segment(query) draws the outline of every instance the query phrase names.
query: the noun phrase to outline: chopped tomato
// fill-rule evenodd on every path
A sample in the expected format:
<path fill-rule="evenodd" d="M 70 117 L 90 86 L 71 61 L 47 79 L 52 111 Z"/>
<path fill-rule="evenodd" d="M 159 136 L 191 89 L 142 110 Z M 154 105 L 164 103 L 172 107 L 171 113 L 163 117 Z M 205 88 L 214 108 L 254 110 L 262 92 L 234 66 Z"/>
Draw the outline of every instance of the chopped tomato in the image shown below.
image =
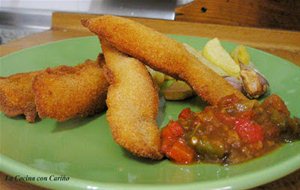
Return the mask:
<path fill-rule="evenodd" d="M 226 113 L 222 113 L 219 111 L 215 113 L 215 115 L 217 119 L 225 124 L 230 125 L 234 125 L 235 121 L 236 123 L 236 119 L 235 117 L 230 115 Z"/>
<path fill-rule="evenodd" d="M 175 141 L 179 139 L 184 133 L 183 129 L 179 123 L 174 121 L 171 121 L 166 127 L 162 129 L 161 136 L 162 140 L 161 151 L 163 152 L 167 152 L 170 147 L 175 143 Z"/>
<path fill-rule="evenodd" d="M 162 138 L 161 151 L 163 153 L 169 152 L 168 151 L 172 146 L 175 142 L 176 140 L 177 139 Z"/>
<path fill-rule="evenodd" d="M 239 119 L 237 118 L 241 118 L 245 119 L 250 120 L 253 114 L 253 111 L 248 111 L 242 112 L 238 114 L 236 115 L 238 116 L 232 116 L 225 112 L 226 113 L 223 113 L 219 111 L 218 111 L 214 113 L 216 114 L 215 115 L 218 120 L 225 124 L 230 125 L 235 125 L 235 124 Z"/>
<path fill-rule="evenodd" d="M 172 121 L 164 128 L 163 128 L 162 132 L 162 136 L 164 137 L 171 138 L 178 137 L 182 136 L 184 132 L 182 127 L 178 122 Z"/>
<path fill-rule="evenodd" d="M 196 153 L 195 152 L 192 148 L 190 148 L 187 144 L 182 141 L 178 140 L 179 141 L 176 141 L 170 149 L 166 152 L 166 156 L 178 163 L 184 164 L 188 164 L 193 162 L 195 158 Z"/>
<path fill-rule="evenodd" d="M 188 119 L 192 117 L 192 110 L 191 112 L 190 108 L 186 108 L 182 110 L 178 117 L 180 119 L 184 119 L 184 120 Z"/>
<path fill-rule="evenodd" d="M 178 163 L 187 164 L 187 163 L 191 163 L 193 161 L 196 154 L 194 150 L 187 145 L 184 141 L 180 139 L 184 134 L 184 131 L 182 127 L 178 122 L 172 121 L 166 126 L 166 127 L 162 129 L 162 134 L 161 132 L 162 138 L 162 142 L 161 151 L 168 157 Z"/>
<path fill-rule="evenodd" d="M 253 114 L 254 114 L 252 110 L 250 110 L 248 111 L 242 112 L 239 116 L 239 117 L 250 120 L 252 118 Z"/>
<path fill-rule="evenodd" d="M 263 141 L 264 137 L 264 132 L 262 127 L 256 123 L 250 120 L 242 118 L 238 119 L 237 118 L 235 125 L 235 129 L 238 134 L 243 141 L 249 143 L 255 143 L 259 141 Z"/>
<path fill-rule="evenodd" d="M 288 117 L 290 116 L 290 113 L 286 105 L 285 105 L 283 100 L 278 96 L 274 94 L 270 96 L 262 103 L 262 105 L 265 109 L 266 112 L 269 109 L 274 109 L 278 111 Z"/>

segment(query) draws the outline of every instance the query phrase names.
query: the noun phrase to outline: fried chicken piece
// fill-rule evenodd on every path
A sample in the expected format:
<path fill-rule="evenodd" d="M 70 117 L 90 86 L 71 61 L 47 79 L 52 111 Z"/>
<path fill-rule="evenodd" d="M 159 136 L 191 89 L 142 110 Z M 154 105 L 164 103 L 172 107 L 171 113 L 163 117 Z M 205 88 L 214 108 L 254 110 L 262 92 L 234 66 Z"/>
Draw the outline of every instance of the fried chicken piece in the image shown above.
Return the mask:
<path fill-rule="evenodd" d="M 159 105 L 158 93 L 151 78 L 151 77 L 146 68 L 140 61 L 125 55 L 113 48 L 108 44 L 103 41 L 102 44 L 102 49 L 104 53 L 106 63 L 105 68 L 106 77 L 110 84 L 108 91 L 106 103 L 108 108 L 107 113 L 107 118 L 114 139 L 118 144 L 137 156 L 149 158 L 157 160 L 162 158 L 162 154 L 160 152 L 160 141 L 159 130 L 156 122 L 156 118 L 158 113 L 158 103 Z"/>
<path fill-rule="evenodd" d="M 59 121 L 65 121 L 72 118 L 79 117 L 84 117 L 89 115 L 93 115 L 102 111 L 105 107 L 105 102 L 108 85 L 108 83 L 105 78 L 104 73 L 98 62 L 87 60 L 87 61 L 74 67 L 68 66 L 61 66 L 54 68 L 49 68 L 34 78 L 33 85 L 32 84 L 35 97 L 36 108 L 40 117 L 43 118 L 47 117 L 55 119 Z M 100 62 L 104 61 L 103 57 L 100 57 Z"/>
<path fill-rule="evenodd" d="M 94 18 L 82 20 L 82 24 L 101 38 L 106 40 L 114 47 L 122 52 L 138 59 L 152 68 L 185 81 L 191 86 L 198 95 L 211 104 L 215 105 L 223 97 L 234 94 L 241 99 L 247 99 L 242 93 L 235 89 L 225 80 L 213 71 L 196 59 L 193 55 L 188 52 L 182 44 L 154 30 L 143 25 L 128 19 L 115 16 L 106 15 Z"/>
<path fill-rule="evenodd" d="M 3 113 L 9 117 L 14 117 L 20 115 L 25 115 L 26 120 L 29 122 L 35 122 L 37 114 L 34 101 L 34 95 L 32 89 L 32 82 L 35 76 L 39 74 L 39 70 L 35 72 L 21 73 L 16 74 L 6 77 L 0 77 L 0 109 Z"/>

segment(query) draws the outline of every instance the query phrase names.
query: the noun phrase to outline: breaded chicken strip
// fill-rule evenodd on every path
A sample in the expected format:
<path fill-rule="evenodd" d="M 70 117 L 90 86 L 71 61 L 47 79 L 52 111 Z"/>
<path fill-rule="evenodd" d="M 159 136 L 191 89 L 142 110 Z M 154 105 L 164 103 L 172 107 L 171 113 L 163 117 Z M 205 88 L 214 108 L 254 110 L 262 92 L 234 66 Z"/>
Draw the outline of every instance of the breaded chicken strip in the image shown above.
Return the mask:
<path fill-rule="evenodd" d="M 114 140 L 120 145 L 137 156 L 155 159 L 161 159 L 162 155 L 160 152 L 160 139 L 158 127 L 156 123 L 156 119 L 158 112 L 158 103 L 159 105 L 158 93 L 154 86 L 152 79 L 145 66 L 137 60 L 129 57 L 125 55 L 113 48 L 102 40 L 102 49 L 104 53 L 106 63 L 105 68 L 106 76 L 110 84 L 108 91 L 106 103 L 108 108 L 107 113 L 107 117 L 112 133 Z"/>
<path fill-rule="evenodd" d="M 198 95 L 211 104 L 216 104 L 223 97 L 229 95 L 234 94 L 241 99 L 247 99 L 242 93 L 235 89 L 225 80 L 206 66 L 200 62 L 192 55 L 188 52 L 182 44 L 154 30 L 143 25 L 128 19 L 115 16 L 102 16 L 85 20 L 82 20 L 82 24 L 101 38 L 106 40 L 114 47 L 122 52 L 140 60 L 154 69 L 163 72 L 176 78 L 179 78 L 187 82 L 194 90 Z"/>
<path fill-rule="evenodd" d="M 61 66 L 54 68 L 49 68 L 37 76 L 36 77 L 33 82 L 33 89 L 35 97 L 36 108 L 40 117 L 42 118 L 47 117 L 62 121 L 77 117 L 82 117 L 98 113 L 105 108 L 105 102 L 108 85 L 108 83 L 105 78 L 104 73 L 98 62 L 88 60 L 84 63 L 74 67 L 68 66 Z M 100 61 L 104 61 L 103 57 Z"/>
<path fill-rule="evenodd" d="M 14 117 L 20 115 L 25 115 L 26 120 L 29 122 L 34 122 L 37 115 L 34 100 L 34 95 L 32 89 L 32 82 L 35 76 L 39 74 L 39 71 L 35 72 L 21 73 L 16 74 L 6 77 L 0 77 L 0 110 L 6 115 L 10 117 Z"/>

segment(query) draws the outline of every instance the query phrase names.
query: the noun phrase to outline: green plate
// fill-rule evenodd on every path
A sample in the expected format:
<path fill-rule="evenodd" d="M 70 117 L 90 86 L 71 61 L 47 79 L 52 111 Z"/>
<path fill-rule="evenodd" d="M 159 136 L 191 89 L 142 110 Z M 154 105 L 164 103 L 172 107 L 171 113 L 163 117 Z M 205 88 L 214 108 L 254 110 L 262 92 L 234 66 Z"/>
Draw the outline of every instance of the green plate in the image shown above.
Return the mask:
<path fill-rule="evenodd" d="M 249 188 L 263 184 L 279 178 L 300 168 L 300 141 L 285 145 L 269 154 L 245 163 L 231 166 L 222 166 L 213 164 L 177 165 L 167 160 L 159 161 L 151 161 L 144 159 L 138 159 L 122 149 L 113 141 L 104 112 L 96 116 L 83 119 L 77 119 L 61 123 L 48 118 L 33 124 L 27 123 L 22 117 L 8 118 L 1 113 L 0 117 L 1 141 L 1 171 L 17 177 L 11 180 L 23 180 L 27 182 L 50 188 L 71 189 L 81 188 L 92 189 L 182 189 L 210 189 L 214 188 L 231 189 L 240 189 Z M 84 37 L 65 40 L 38 46 L 27 49 L 2 57 L 0 67 L 0 76 L 6 76 L 14 73 L 32 71 L 60 65 L 75 65 L 82 62 L 88 58 L 95 59 L 101 48 L 96 37 Z M 299 100 L 300 88 L 300 68 L 285 60 L 255 49 L 249 48 L 252 59 L 259 69 L 269 80 L 272 92 L 281 96 L 288 106 L 292 114 L 298 117 L 300 116 L 300 104 Z M 185 107 L 190 107 L 195 111 L 201 110 L 205 104 L 198 98 L 176 102 L 166 102 L 165 106 L 161 111 L 158 121 L 162 128 L 171 118 L 177 118 L 178 113 Z M 200 50 L 208 39 L 194 37 L 170 35 L 171 37 L 188 44 Z M 236 46 L 232 43 L 222 42 L 226 49 L 231 50 Z"/>

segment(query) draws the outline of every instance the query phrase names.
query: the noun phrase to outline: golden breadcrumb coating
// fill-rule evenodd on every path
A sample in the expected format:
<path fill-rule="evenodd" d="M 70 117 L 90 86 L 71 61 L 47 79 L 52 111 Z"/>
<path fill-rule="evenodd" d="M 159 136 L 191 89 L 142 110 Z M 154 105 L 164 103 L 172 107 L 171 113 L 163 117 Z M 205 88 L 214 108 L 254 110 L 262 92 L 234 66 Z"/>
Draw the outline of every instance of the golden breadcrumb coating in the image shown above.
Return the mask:
<path fill-rule="evenodd" d="M 61 66 L 54 68 L 49 68 L 34 78 L 33 85 L 32 84 L 35 97 L 36 108 L 40 117 L 43 118 L 47 117 L 62 121 L 77 117 L 84 117 L 98 113 L 105 108 L 105 102 L 108 85 L 108 83 L 105 78 L 104 73 L 98 62 L 87 60 L 87 61 L 74 67 L 68 66 Z"/>
<path fill-rule="evenodd" d="M 108 108 L 107 113 L 107 117 L 112 133 L 114 140 L 120 145 L 137 156 L 155 159 L 161 159 L 162 155 L 160 152 L 160 139 L 159 130 L 156 122 L 156 118 L 158 113 L 158 103 L 159 105 L 158 93 L 154 86 L 152 79 L 146 68 L 142 63 L 135 59 L 127 56 L 118 51 L 103 41 L 101 45 L 104 53 L 106 63 L 105 68 L 106 77 L 110 84 L 108 91 L 106 103 Z"/>
<path fill-rule="evenodd" d="M 16 74 L 6 77 L 0 77 L 0 110 L 6 115 L 10 117 L 14 117 L 20 115 L 25 115 L 26 120 L 29 122 L 35 122 L 37 114 L 34 101 L 34 95 L 32 89 L 32 82 L 35 76 L 39 74 L 39 71 L 35 72 L 21 73 Z"/>
<path fill-rule="evenodd" d="M 180 43 L 154 30 L 136 22 L 128 19 L 115 16 L 107 15 L 89 19 L 82 20 L 82 24 L 101 38 L 106 40 L 114 47 L 122 52 L 140 60 L 154 69 L 163 72 L 176 78 L 179 78 L 187 82 L 194 90 L 198 95 L 211 104 L 216 104 L 223 97 L 229 95 L 234 94 L 241 99 L 247 99 L 242 93 L 231 86 L 227 81 L 203 64 L 187 51 L 184 46 Z"/>

